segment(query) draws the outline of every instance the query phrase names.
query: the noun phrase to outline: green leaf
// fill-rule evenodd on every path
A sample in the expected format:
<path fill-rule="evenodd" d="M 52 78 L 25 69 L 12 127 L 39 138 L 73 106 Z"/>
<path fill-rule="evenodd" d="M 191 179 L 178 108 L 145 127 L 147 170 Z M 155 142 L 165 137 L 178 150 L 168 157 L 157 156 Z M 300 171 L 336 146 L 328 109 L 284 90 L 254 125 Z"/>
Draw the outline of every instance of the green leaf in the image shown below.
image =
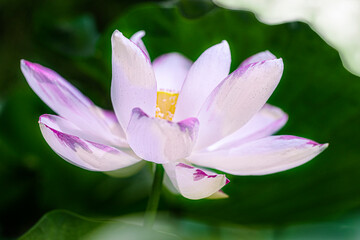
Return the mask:
<path fill-rule="evenodd" d="M 63 210 L 55 210 L 44 215 L 37 224 L 21 237 L 18 239 L 23 240 L 49 240 L 47 239 L 56 240 L 75 240 L 79 239 L 98 240 L 107 239 L 105 240 L 118 239 L 143 239 L 147 240 L 158 239 L 167 239 L 171 240 L 179 238 L 172 234 L 163 233 L 147 229 L 140 225 L 132 224 L 119 220 L 114 219 L 112 220 L 99 220 L 88 218 Z"/>
<path fill-rule="evenodd" d="M 65 239 L 78 239 L 92 231 L 96 228 L 104 224 L 104 222 L 85 218 L 67 211 L 59 210 L 54 211 L 50 212 L 43 216 L 36 225 L 23 235 L 20 239 L 25 240 L 31 240 L 52 239 L 56 240 Z"/>
<path fill-rule="evenodd" d="M 123 239 L 182 239 L 187 240 L 197 239 L 216 240 L 220 239 L 227 240 L 247 239 L 270 240 L 323 239 L 333 239 L 352 240 L 359 239 L 360 233 L 358 226 L 360 222 L 359 214 L 348 215 L 344 218 L 334 221 L 315 222 L 306 224 L 302 224 L 278 226 L 248 226 L 218 222 L 214 224 L 183 218 L 176 218 L 163 213 L 159 213 L 153 231 L 142 227 L 143 215 L 142 213 L 109 220 L 103 220 L 86 218 L 70 212 L 62 210 L 57 210 L 48 213 L 43 217 L 39 221 L 36 225 L 21 237 L 20 240 L 30 240 L 34 239 L 39 240 L 45 239 L 58 240 L 64 239 L 68 240 L 75 239 L 100 240 Z"/>

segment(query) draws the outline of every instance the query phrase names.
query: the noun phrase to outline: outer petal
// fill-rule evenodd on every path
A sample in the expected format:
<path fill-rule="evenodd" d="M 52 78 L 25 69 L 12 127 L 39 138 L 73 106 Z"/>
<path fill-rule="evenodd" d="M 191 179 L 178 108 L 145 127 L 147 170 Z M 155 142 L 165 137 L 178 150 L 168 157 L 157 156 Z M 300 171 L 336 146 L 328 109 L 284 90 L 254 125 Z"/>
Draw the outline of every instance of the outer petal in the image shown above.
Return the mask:
<path fill-rule="evenodd" d="M 123 141 L 124 134 L 116 119 L 116 117 L 109 126 L 108 114 L 104 114 L 109 112 L 96 106 L 78 90 L 54 71 L 37 64 L 22 60 L 21 61 L 21 69 L 30 86 L 39 97 L 51 108 L 57 113 L 72 122 L 86 132 L 93 136 L 91 140 L 103 143 L 109 143 L 116 146 L 120 145 Z"/>
<path fill-rule="evenodd" d="M 211 152 L 194 154 L 187 159 L 192 163 L 216 169 L 235 175 L 261 175 L 274 173 L 290 169 L 303 164 L 312 159 L 326 148 L 329 144 L 319 144 L 311 140 L 298 137 L 284 135 L 286 136 L 272 136 L 264 138 L 226 150 L 222 150 Z"/>
<path fill-rule="evenodd" d="M 142 30 L 137 32 L 131 36 L 130 41 L 131 41 L 139 47 L 148 58 L 150 58 L 149 54 L 146 48 L 144 43 L 143 43 L 142 39 L 145 35 L 145 31 Z"/>
<path fill-rule="evenodd" d="M 270 51 L 266 50 L 267 51 L 260 52 L 248 58 L 241 63 L 239 67 L 243 67 L 250 64 L 267 60 L 272 60 L 276 59 L 276 56 L 271 53 Z"/>
<path fill-rule="evenodd" d="M 149 59 L 142 51 L 141 49 L 128 39 L 123 36 L 123 34 L 116 30 L 112 36 L 112 77 L 111 96 L 116 115 L 122 127 L 126 129 L 129 121 L 132 109 L 136 107 L 139 107 L 152 116 L 155 114 L 157 93 L 155 76 Z"/>
<path fill-rule="evenodd" d="M 228 43 L 225 41 L 220 42 L 222 43 L 213 46 L 205 51 L 196 61 L 191 67 L 181 90 L 177 103 L 174 119 L 176 121 L 189 117 L 196 117 L 201 107 L 213 89 L 228 75 L 230 67 L 231 59 L 230 51 Z"/>
<path fill-rule="evenodd" d="M 154 70 L 157 82 L 157 86 L 158 90 L 164 90 L 176 92 L 180 92 L 182 86 L 189 69 L 191 66 L 192 62 L 188 59 L 182 55 L 178 53 L 169 53 L 160 56 L 154 60 L 153 65 Z"/>
<path fill-rule="evenodd" d="M 233 133 L 217 142 L 209 147 L 208 148 L 210 151 L 230 148 L 261 138 L 272 135 L 285 125 L 288 119 L 288 115 L 281 110 L 281 109 L 271 105 L 265 104 L 263 108 L 258 112 L 242 127 Z"/>
<path fill-rule="evenodd" d="M 174 162 L 165 164 L 163 164 L 166 172 L 174 186 L 184 197 L 195 200 L 204 198 L 212 196 L 218 192 L 222 187 L 226 185 L 229 181 L 223 174 L 220 175 L 210 171 L 194 167 L 190 164 L 182 162 Z"/>
<path fill-rule="evenodd" d="M 282 59 L 276 59 L 255 63 L 239 68 L 230 75 L 215 88 L 202 107 L 199 114 L 200 128 L 199 137 L 197 145 L 198 149 L 205 147 L 232 133 L 247 123 L 253 115 L 261 109 L 264 105 L 278 84 L 283 71 L 283 64 Z"/>
<path fill-rule="evenodd" d="M 197 138 L 198 126 L 198 120 L 195 118 L 189 118 L 177 123 L 155 118 L 151 118 L 138 108 L 134 108 L 127 130 L 128 143 L 132 149 L 137 155 L 145 160 L 157 163 L 166 163 L 170 161 L 174 161 L 189 156 Z"/>
<path fill-rule="evenodd" d="M 38 64 L 29 62 L 25 60 L 21 60 L 21 69 L 29 85 L 40 98 L 52 109 L 57 113 L 77 124 L 85 118 L 93 119 L 93 114 L 89 109 L 93 108 L 94 104 L 78 90 L 54 71 Z"/>
<path fill-rule="evenodd" d="M 39 120 L 41 131 L 45 139 L 49 145 L 56 153 L 67 161 L 84 169 L 95 171 L 111 171 L 130 166 L 142 160 L 133 154 L 130 149 L 125 149 L 121 150 L 102 144 L 85 140 L 78 135 L 81 134 L 81 130 L 70 122 L 61 117 L 50 115 L 42 115 Z"/>
<path fill-rule="evenodd" d="M 44 67 L 39 64 L 29 62 L 25 60 L 21 60 L 21 69 L 27 81 L 30 86 L 41 99 L 51 108 L 56 112 L 64 116 L 67 115 L 71 116 L 72 114 L 82 115 L 87 113 L 89 108 L 95 105 L 77 89 L 58 74 L 52 70 L 48 68 Z"/>

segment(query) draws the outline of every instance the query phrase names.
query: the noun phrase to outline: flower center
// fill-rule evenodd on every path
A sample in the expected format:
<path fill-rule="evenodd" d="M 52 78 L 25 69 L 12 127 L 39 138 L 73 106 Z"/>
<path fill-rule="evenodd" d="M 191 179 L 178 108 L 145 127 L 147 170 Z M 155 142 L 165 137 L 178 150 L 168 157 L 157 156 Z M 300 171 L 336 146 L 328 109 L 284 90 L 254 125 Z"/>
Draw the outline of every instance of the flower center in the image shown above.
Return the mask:
<path fill-rule="evenodd" d="M 171 121 L 173 119 L 175 111 L 177 101 L 179 94 L 180 93 L 163 91 L 158 91 L 157 94 L 157 100 L 155 117 Z"/>

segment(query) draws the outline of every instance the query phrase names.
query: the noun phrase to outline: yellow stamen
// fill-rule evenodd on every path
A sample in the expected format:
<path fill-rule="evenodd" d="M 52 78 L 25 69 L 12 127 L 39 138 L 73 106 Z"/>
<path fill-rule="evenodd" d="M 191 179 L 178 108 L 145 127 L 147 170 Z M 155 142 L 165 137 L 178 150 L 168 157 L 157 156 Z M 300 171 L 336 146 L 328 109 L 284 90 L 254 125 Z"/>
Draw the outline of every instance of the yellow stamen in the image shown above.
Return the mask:
<path fill-rule="evenodd" d="M 173 118 L 175 111 L 177 101 L 179 94 L 180 93 L 162 91 L 158 91 L 157 93 L 157 97 L 156 112 L 155 117 L 171 121 Z"/>

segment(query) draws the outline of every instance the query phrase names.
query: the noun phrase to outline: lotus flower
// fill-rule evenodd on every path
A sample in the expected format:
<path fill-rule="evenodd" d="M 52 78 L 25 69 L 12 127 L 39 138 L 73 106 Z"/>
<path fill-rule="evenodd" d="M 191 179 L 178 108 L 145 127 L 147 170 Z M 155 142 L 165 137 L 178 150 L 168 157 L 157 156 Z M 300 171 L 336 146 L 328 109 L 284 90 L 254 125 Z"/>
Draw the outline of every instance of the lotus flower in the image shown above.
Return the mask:
<path fill-rule="evenodd" d="M 141 30 L 128 39 L 116 30 L 112 36 L 112 76 L 111 97 L 115 112 L 105 110 L 97 106 L 63 78 L 55 72 L 38 64 L 22 60 L 21 69 L 30 86 L 35 92 L 57 115 L 41 115 L 39 122 L 42 134 L 49 145 L 57 154 L 69 162 L 87 170 L 104 172 L 128 168 L 145 161 L 163 164 L 168 177 L 177 191 L 185 197 L 191 199 L 226 196 L 220 189 L 229 182 L 224 174 L 216 173 L 208 169 L 215 169 L 234 175 L 262 175 L 286 170 L 300 165 L 310 160 L 326 148 L 328 144 L 319 144 L 310 140 L 294 136 L 270 136 L 282 127 L 287 121 L 287 114 L 277 107 L 265 103 L 278 84 L 283 72 L 283 62 L 268 51 L 259 53 L 247 59 L 233 72 L 229 75 L 231 58 L 228 43 L 224 41 L 207 49 L 194 63 L 178 53 L 169 53 L 156 58 L 152 63 L 142 39 L 145 33 Z"/>

